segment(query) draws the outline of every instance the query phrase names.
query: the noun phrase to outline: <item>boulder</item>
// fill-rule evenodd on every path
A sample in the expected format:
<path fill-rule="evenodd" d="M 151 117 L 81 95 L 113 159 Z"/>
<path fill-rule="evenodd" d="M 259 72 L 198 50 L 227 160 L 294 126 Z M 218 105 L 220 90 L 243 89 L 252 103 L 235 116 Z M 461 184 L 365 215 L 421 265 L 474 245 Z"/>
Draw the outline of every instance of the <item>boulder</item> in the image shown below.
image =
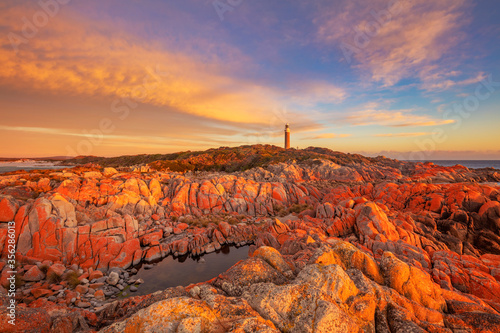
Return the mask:
<path fill-rule="evenodd" d="M 111 272 L 106 280 L 106 284 L 107 283 L 110 285 L 114 286 L 118 283 L 120 278 L 118 273 L 114 272 Z"/>
<path fill-rule="evenodd" d="M 118 172 L 115 168 L 109 167 L 105 167 L 103 171 L 103 175 L 106 177 L 110 177 L 118 173 Z"/>
<path fill-rule="evenodd" d="M 337 303 L 345 303 L 350 297 L 355 296 L 360 292 L 354 283 L 343 269 L 338 265 L 329 265 L 325 266 L 317 264 L 306 266 L 299 274 L 295 283 L 304 283 L 319 289 L 324 293 L 332 297 Z"/>
<path fill-rule="evenodd" d="M 214 312 L 202 301 L 186 297 L 177 297 L 160 301 L 147 308 L 140 310 L 128 318 L 104 328 L 100 332 L 105 333 L 140 332 L 148 333 L 175 332 L 207 332 L 220 333 L 225 332 Z"/>
<path fill-rule="evenodd" d="M 45 278 L 45 275 L 36 265 L 32 267 L 23 275 L 23 279 L 24 281 L 33 282 L 39 281 Z"/>
<path fill-rule="evenodd" d="M 263 260 L 258 258 L 251 258 L 239 262 L 232 267 L 226 272 L 221 274 L 213 281 L 213 285 L 223 290 L 228 294 L 232 296 L 238 296 L 242 293 L 244 288 L 260 282 L 272 282 L 276 284 L 284 284 L 287 280 L 284 276 Z"/>
<path fill-rule="evenodd" d="M 47 276 L 50 276 L 54 274 L 59 277 L 63 275 L 66 269 L 66 268 L 63 264 L 57 263 L 50 266 L 47 272 Z"/>
<path fill-rule="evenodd" d="M 61 195 L 56 193 L 56 194 L 52 196 L 51 201 L 52 205 L 57 212 L 60 218 L 62 223 L 67 227 L 76 227 L 78 223 L 76 217 L 75 207 L 69 202 Z"/>
<path fill-rule="evenodd" d="M 446 309 L 446 303 L 442 295 L 440 287 L 432 281 L 431 277 L 425 272 L 419 269 L 409 265 L 396 258 L 391 252 L 384 252 L 381 262 L 381 266 L 385 279 L 385 284 L 399 293 L 399 294 L 428 308 L 442 311 Z"/>
<path fill-rule="evenodd" d="M 361 331 L 355 320 L 352 320 L 346 312 L 326 295 L 318 289 L 306 283 L 277 286 L 271 283 L 253 284 L 243 296 L 248 303 L 264 318 L 272 321 L 276 327 L 282 331 L 291 332 L 343 332 L 359 332 Z"/>
<path fill-rule="evenodd" d="M 280 253 L 275 249 L 271 247 L 266 246 L 262 246 L 255 251 L 252 255 L 253 257 L 262 259 L 282 274 L 288 277 L 293 276 L 290 265 L 285 261 Z"/>
<path fill-rule="evenodd" d="M 356 207 L 356 226 L 360 234 L 373 240 L 384 242 L 388 240 L 391 241 L 395 241 L 399 239 L 399 235 L 393 223 L 391 223 L 383 210 L 376 204 L 372 202 L 368 202 L 357 206 Z"/>
<path fill-rule="evenodd" d="M 11 196 L 6 196 L 0 195 L 0 222 L 8 222 L 13 221 L 18 209 L 19 209 L 19 205 L 15 199 Z"/>

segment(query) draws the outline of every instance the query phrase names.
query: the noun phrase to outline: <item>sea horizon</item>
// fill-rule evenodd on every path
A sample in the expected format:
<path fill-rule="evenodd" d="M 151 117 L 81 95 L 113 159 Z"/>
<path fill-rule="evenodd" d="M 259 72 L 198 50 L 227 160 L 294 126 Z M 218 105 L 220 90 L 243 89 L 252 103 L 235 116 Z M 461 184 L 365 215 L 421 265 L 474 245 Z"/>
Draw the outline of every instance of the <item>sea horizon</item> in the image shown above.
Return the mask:
<path fill-rule="evenodd" d="M 68 168 L 73 166 L 66 166 L 56 165 L 56 163 L 60 163 L 60 161 L 56 162 L 26 159 L 21 158 L 15 161 L 0 162 L 0 174 L 21 170 L 31 171 L 34 170 L 40 170 L 55 169 L 53 170 Z M 445 167 L 449 167 L 457 165 L 461 165 L 471 169 L 493 168 L 500 170 L 500 160 L 405 160 L 403 161 L 419 163 L 420 162 L 430 162 Z"/>

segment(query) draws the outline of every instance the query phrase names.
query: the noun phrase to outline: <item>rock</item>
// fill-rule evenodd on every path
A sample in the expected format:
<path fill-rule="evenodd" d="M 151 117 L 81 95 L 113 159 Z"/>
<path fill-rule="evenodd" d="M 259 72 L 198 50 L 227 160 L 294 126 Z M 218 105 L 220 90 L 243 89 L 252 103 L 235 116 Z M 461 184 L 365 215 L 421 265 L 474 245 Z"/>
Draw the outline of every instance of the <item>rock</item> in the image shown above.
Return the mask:
<path fill-rule="evenodd" d="M 245 300 L 260 314 L 266 319 L 271 320 L 281 331 L 298 332 L 361 332 L 355 321 L 349 319 L 349 315 L 336 304 L 329 301 L 329 298 L 320 291 L 306 283 L 277 286 L 271 283 L 262 283 L 250 286 L 249 290 L 244 296 Z"/>
<path fill-rule="evenodd" d="M 11 318 L 7 315 L 11 312 L 6 306 L 0 306 L 0 332 L 51 332 L 53 328 L 51 325 L 52 320 L 51 315 L 48 314 L 46 309 L 42 308 L 32 308 L 17 306 L 16 309 L 16 315 L 15 326 L 8 322 Z"/>
<path fill-rule="evenodd" d="M 477 312 L 467 312 L 462 314 L 446 316 L 446 325 L 455 331 L 461 331 L 465 330 L 467 331 L 480 333 L 485 332 L 492 333 L 500 331 L 500 316 L 496 314 Z"/>
<path fill-rule="evenodd" d="M 433 282 L 428 274 L 423 271 L 412 266 L 410 266 L 396 258 L 391 252 L 385 252 L 382 258 L 381 265 L 384 275 L 386 285 L 392 288 L 402 295 L 428 308 L 442 311 L 446 309 L 446 302 L 442 296 L 441 289 Z"/>
<path fill-rule="evenodd" d="M 75 305 L 80 308 L 88 308 L 92 305 L 88 302 L 87 302 L 79 300 L 79 301 L 76 302 Z"/>
<path fill-rule="evenodd" d="M 105 167 L 107 168 L 104 168 L 103 172 L 103 176 L 108 177 L 110 177 L 118 173 L 118 172 L 115 168 L 109 167 Z"/>
<path fill-rule="evenodd" d="M 479 211 L 479 215 L 482 221 L 486 227 L 497 233 L 500 231 L 500 202 L 496 201 L 490 201 L 481 206 Z"/>
<path fill-rule="evenodd" d="M 384 242 L 388 240 L 391 241 L 395 241 L 399 239 L 399 236 L 394 225 L 389 220 L 384 212 L 373 202 L 370 202 L 356 206 L 356 226 L 359 230 L 359 233 L 373 240 Z"/>
<path fill-rule="evenodd" d="M 61 219 L 61 222 L 67 227 L 76 227 L 78 223 L 76 216 L 75 207 L 62 196 L 57 193 L 52 196 L 51 201 L 52 205 L 56 210 Z"/>
<path fill-rule="evenodd" d="M 128 318 L 123 321 L 115 323 L 102 329 L 101 332 L 105 333 L 120 332 L 126 332 L 128 328 L 134 327 L 138 332 L 169 332 L 173 331 L 180 326 L 182 330 L 195 329 L 190 332 L 225 332 L 224 328 L 220 325 L 218 319 L 213 311 L 207 306 L 205 302 L 185 297 L 177 297 L 160 301 L 147 308 L 140 310 Z"/>
<path fill-rule="evenodd" d="M 58 263 L 50 266 L 47 272 L 47 276 L 50 276 L 54 274 L 59 277 L 63 275 L 66 270 L 66 267 L 62 264 L 58 264 Z"/>
<path fill-rule="evenodd" d="M 251 258 L 237 263 L 227 271 L 218 276 L 213 283 L 217 287 L 223 290 L 231 296 L 236 296 L 240 295 L 244 287 L 261 282 L 272 282 L 276 284 L 281 284 L 286 282 L 287 280 L 284 276 L 267 263 L 261 259 L 255 258 Z"/>
<path fill-rule="evenodd" d="M 94 294 L 95 299 L 96 299 L 100 301 L 104 301 L 105 300 L 105 296 L 103 290 L 96 290 Z"/>
<path fill-rule="evenodd" d="M 45 278 L 45 274 L 36 266 L 34 266 L 28 270 L 23 276 L 23 279 L 24 281 L 33 282 L 39 281 Z"/>
<path fill-rule="evenodd" d="M 224 237 L 225 238 L 227 239 L 231 234 L 231 226 L 226 222 L 220 222 L 218 227 Z"/>
<path fill-rule="evenodd" d="M 102 178 L 102 174 L 100 172 L 96 171 L 91 171 L 87 172 L 84 172 L 83 175 L 84 178 Z"/>
<path fill-rule="evenodd" d="M 18 209 L 19 209 L 19 205 L 15 199 L 11 196 L 6 196 L 0 195 L 0 222 L 8 222 L 13 221 Z"/>
<path fill-rule="evenodd" d="M 119 274 L 115 272 L 111 272 L 106 280 L 106 284 L 107 283 L 110 285 L 115 286 L 117 285 L 120 278 L 119 279 Z"/>
<path fill-rule="evenodd" d="M 35 298 L 36 299 L 43 297 L 49 296 L 53 294 L 53 291 L 51 290 L 46 289 L 42 288 L 32 288 L 30 292 Z"/>
<path fill-rule="evenodd" d="M 344 270 L 338 265 L 329 265 L 325 266 L 316 264 L 306 266 L 299 274 L 295 283 L 302 282 L 310 286 L 312 286 L 320 290 L 324 293 L 332 297 L 337 303 L 345 303 L 349 298 L 358 294 L 359 290 Z"/>
<path fill-rule="evenodd" d="M 328 240 L 329 248 L 320 248 L 311 259 L 311 262 L 325 264 L 323 265 L 335 264 L 339 264 L 345 269 L 356 268 L 363 272 L 368 277 L 378 283 L 383 285 L 384 281 L 378 265 L 373 258 L 373 257 L 356 248 L 356 247 L 349 243 L 338 240 Z"/>
<path fill-rule="evenodd" d="M 260 258 L 267 262 L 270 265 L 277 270 L 282 274 L 288 277 L 293 277 L 293 273 L 292 273 L 290 265 L 287 264 L 280 253 L 275 249 L 271 247 L 263 246 L 255 251 L 252 256 L 256 258 Z"/>
<path fill-rule="evenodd" d="M 76 286 L 74 290 L 82 295 L 86 294 L 89 288 L 88 286 L 83 285 L 79 284 L 81 285 Z"/>
<path fill-rule="evenodd" d="M 89 275 L 89 280 L 92 281 L 95 279 L 99 279 L 103 277 L 103 275 L 102 271 L 99 270 L 96 270 L 92 271 Z"/>
<path fill-rule="evenodd" d="M 146 166 L 137 169 L 148 173 L 120 171 L 93 166 L 77 167 L 71 173 L 34 171 L 21 174 L 0 175 L 0 220 L 14 219 L 16 223 L 16 241 L 20 276 L 36 276 L 19 291 L 18 313 L 32 314 L 25 306 L 37 308 L 49 324 L 35 323 L 32 331 L 66 330 L 87 331 L 132 318 L 133 314 L 160 301 L 191 296 L 184 311 L 190 313 L 191 300 L 202 302 L 216 319 L 207 321 L 198 315 L 181 316 L 175 320 L 161 319 L 177 331 L 210 331 L 210 323 L 217 322 L 215 331 L 252 332 L 361 330 L 365 332 L 425 331 L 442 332 L 465 330 L 473 332 L 497 331 L 495 316 L 500 309 L 500 251 L 500 187 L 482 182 L 494 180 L 493 170 L 471 170 L 459 166 L 446 168 L 428 163 L 409 163 L 379 157 L 370 159 L 316 148 L 267 154 L 272 148 L 264 146 L 236 149 L 243 151 L 258 149 L 258 156 L 293 156 L 298 162 L 277 163 L 232 174 L 214 172 L 188 173 L 158 172 Z M 158 293 L 119 300 L 117 294 L 128 285 L 132 293 L 142 280 L 131 278 L 123 269 L 170 255 L 199 255 L 219 249 L 223 244 L 250 245 L 251 258 L 240 262 L 210 281 L 183 288 L 169 288 Z M 250 155 L 231 152 L 213 159 L 213 152 L 189 155 L 189 164 L 202 168 L 226 161 L 243 163 Z M 34 268 L 50 265 L 47 275 L 59 275 L 70 269 L 78 272 L 81 284 L 73 291 L 66 280 L 51 286 Z M 71 305 L 90 303 L 91 308 L 102 305 L 107 295 L 117 301 L 94 313 Z M 4 259 L 7 254 L 7 230 L 5 222 L 0 230 L 0 250 Z M 0 261 L 0 282 L 8 287 L 6 261 Z M 144 330 L 155 330 L 150 322 L 142 322 Z M 278 220 L 271 218 L 278 213 L 289 214 Z M 79 319 L 83 323 L 92 323 L 90 328 L 84 329 Z M 313 152 L 316 159 L 303 159 Z M 22 318 L 18 316 L 20 327 L 24 330 Z"/>

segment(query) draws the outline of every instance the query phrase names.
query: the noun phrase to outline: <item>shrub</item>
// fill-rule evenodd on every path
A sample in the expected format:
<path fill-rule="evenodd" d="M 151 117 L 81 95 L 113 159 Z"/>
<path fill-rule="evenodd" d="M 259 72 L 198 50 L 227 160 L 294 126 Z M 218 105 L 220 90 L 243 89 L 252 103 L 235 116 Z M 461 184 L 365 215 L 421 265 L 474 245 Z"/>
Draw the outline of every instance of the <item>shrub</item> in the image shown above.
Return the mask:
<path fill-rule="evenodd" d="M 25 281 L 19 276 L 16 273 L 15 278 L 15 282 L 16 290 L 25 285 Z"/>
<path fill-rule="evenodd" d="M 44 273 L 45 274 L 47 274 L 49 267 L 49 266 L 45 264 L 43 265 L 42 265 L 39 267 L 40 271 Z"/>
<path fill-rule="evenodd" d="M 79 275 L 77 272 L 73 271 L 68 271 L 63 277 L 64 280 L 67 281 L 71 289 L 73 289 L 80 284 Z"/>
<path fill-rule="evenodd" d="M 62 281 L 62 277 L 56 273 L 55 272 L 51 272 L 47 277 L 47 281 L 51 284 L 56 284 Z"/>

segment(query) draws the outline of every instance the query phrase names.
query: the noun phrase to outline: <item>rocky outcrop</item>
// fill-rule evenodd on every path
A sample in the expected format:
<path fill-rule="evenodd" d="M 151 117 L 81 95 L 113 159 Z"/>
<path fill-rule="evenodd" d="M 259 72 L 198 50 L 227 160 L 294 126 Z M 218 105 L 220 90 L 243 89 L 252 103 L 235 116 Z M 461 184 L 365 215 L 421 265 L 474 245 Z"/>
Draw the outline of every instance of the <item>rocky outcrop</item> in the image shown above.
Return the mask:
<path fill-rule="evenodd" d="M 416 276 L 409 277 L 410 282 L 400 283 L 409 278 L 403 272 L 410 268 L 387 251 L 379 269 L 384 272 L 387 282 L 379 284 L 355 268 L 344 269 L 340 264 L 309 263 L 288 279 L 276 279 L 280 274 L 278 263 L 275 268 L 269 264 L 265 270 L 255 270 L 256 259 L 249 259 L 237 265 L 239 272 L 229 272 L 210 283 L 204 283 L 188 287 L 183 297 L 167 295 L 165 300 L 161 300 L 123 320 L 105 328 L 102 332 L 115 332 L 133 330 L 163 332 L 183 332 L 189 326 L 191 332 L 243 332 L 247 330 L 270 332 L 331 332 L 418 331 L 448 332 L 461 330 L 486 331 L 492 332 L 500 328 L 500 314 L 478 299 L 467 298 L 458 292 L 446 291 L 441 295 L 439 286 L 433 284 L 429 277 Z M 321 258 L 328 254 L 343 257 L 341 248 L 350 247 L 349 243 L 335 241 L 333 248 L 328 242 L 309 246 L 310 258 Z M 252 283 L 240 283 L 237 294 L 231 289 L 221 289 L 220 279 L 227 280 L 227 274 L 251 276 L 259 275 Z M 261 247 L 257 255 L 278 262 L 287 262 L 287 256 Z M 115 311 L 125 306 L 124 302 L 114 305 Z M 103 321 L 107 313 L 104 309 L 98 316 Z M 423 298 L 417 291 L 424 292 Z M 262 266 L 265 260 L 259 258 Z"/>
<path fill-rule="evenodd" d="M 490 174 L 461 167 L 445 168 L 430 164 L 399 162 L 354 163 L 347 165 L 329 160 L 282 163 L 231 174 L 218 173 L 184 174 L 138 169 L 134 172 L 96 166 L 55 172 L 41 171 L 0 176 L 0 284 L 7 286 L 8 222 L 15 222 L 18 269 L 20 313 L 27 316 L 35 309 L 42 309 L 43 322 L 33 330 L 103 329 L 110 332 L 132 329 L 143 331 L 232 331 L 302 332 L 315 331 L 392 332 L 421 331 L 444 332 L 465 330 L 486 332 L 498 330 L 500 303 L 500 186 L 493 184 L 477 184 L 469 181 L 490 180 Z M 135 287 L 139 282 L 133 277 L 132 266 L 153 263 L 167 256 L 200 255 L 218 250 L 223 246 L 250 244 L 251 258 L 240 262 L 210 282 L 110 303 L 113 292 L 124 286 Z M 31 327 L 23 321 L 18 327 Z"/>

